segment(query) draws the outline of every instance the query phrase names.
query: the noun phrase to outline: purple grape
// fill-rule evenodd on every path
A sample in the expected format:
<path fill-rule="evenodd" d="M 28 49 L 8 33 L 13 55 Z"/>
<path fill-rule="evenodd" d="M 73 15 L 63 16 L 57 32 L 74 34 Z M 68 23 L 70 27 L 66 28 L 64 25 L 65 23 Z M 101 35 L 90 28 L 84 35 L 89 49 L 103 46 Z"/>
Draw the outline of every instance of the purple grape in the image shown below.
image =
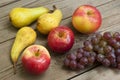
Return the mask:
<path fill-rule="evenodd" d="M 98 54 L 97 56 L 97 60 L 98 62 L 102 62 L 105 57 L 103 54 Z"/>
<path fill-rule="evenodd" d="M 103 58 L 102 64 L 107 67 L 110 66 L 110 62 L 106 57 L 104 60 Z"/>
<path fill-rule="evenodd" d="M 84 51 L 83 56 L 85 57 L 89 57 L 90 56 L 90 52 Z"/>
<path fill-rule="evenodd" d="M 70 62 L 70 60 L 66 58 L 65 57 L 64 64 L 64 65 L 68 67 Z"/>
<path fill-rule="evenodd" d="M 88 64 L 88 60 L 87 57 L 82 57 L 80 60 L 80 64 L 84 65 Z"/>
<path fill-rule="evenodd" d="M 88 51 L 92 51 L 93 47 L 91 44 L 86 45 L 84 46 L 84 50 Z"/>
<path fill-rule="evenodd" d="M 110 39 L 109 40 L 109 45 L 114 46 L 114 43 L 115 45 L 117 41 L 115 40 L 117 39 L 112 38 Z"/>
<path fill-rule="evenodd" d="M 120 56 L 120 48 L 119 48 L 118 49 L 117 48 L 115 52 L 117 56 Z"/>
<path fill-rule="evenodd" d="M 87 58 L 89 59 L 88 60 L 89 64 L 93 64 L 95 61 L 95 57 L 91 56 Z"/>
<path fill-rule="evenodd" d="M 102 34 L 98 33 L 97 32 L 96 37 L 99 41 L 100 40 L 102 39 Z"/>
<path fill-rule="evenodd" d="M 97 52 L 99 49 L 100 48 L 99 45 L 94 45 L 93 50 Z"/>
<path fill-rule="evenodd" d="M 77 64 L 75 60 L 71 60 L 69 64 L 70 68 L 74 70 L 75 68 L 76 70 Z"/>
<path fill-rule="evenodd" d="M 83 54 L 79 53 L 76 54 L 77 59 L 81 59 L 79 58 L 83 57 Z"/>
<path fill-rule="evenodd" d="M 67 58 L 71 60 L 75 60 L 76 59 L 76 55 L 72 53 L 68 54 L 67 53 Z"/>
<path fill-rule="evenodd" d="M 83 65 L 79 63 L 77 64 L 77 68 L 81 70 L 85 68 L 84 65 Z"/>
<path fill-rule="evenodd" d="M 77 53 L 83 53 L 84 49 L 83 51 L 83 48 L 78 48 Z"/>
<path fill-rule="evenodd" d="M 120 63 L 120 56 L 117 56 L 117 62 Z"/>
<path fill-rule="evenodd" d="M 115 32 L 113 35 L 116 40 L 119 41 L 120 41 L 120 33 L 119 32 Z"/>
<path fill-rule="evenodd" d="M 111 39 L 112 36 L 110 32 L 106 32 L 103 34 L 103 38 L 107 40 Z"/>
<path fill-rule="evenodd" d="M 104 48 L 104 52 L 107 53 L 111 52 L 112 51 L 112 47 L 108 45 L 109 46 L 105 46 Z"/>
<path fill-rule="evenodd" d="M 99 42 L 98 38 L 94 37 L 92 37 L 91 40 L 92 44 L 95 45 L 99 43 Z"/>
<path fill-rule="evenodd" d="M 89 40 L 86 40 L 86 42 L 85 40 L 83 44 L 85 45 L 83 46 L 87 46 L 91 44 L 91 42 Z"/>

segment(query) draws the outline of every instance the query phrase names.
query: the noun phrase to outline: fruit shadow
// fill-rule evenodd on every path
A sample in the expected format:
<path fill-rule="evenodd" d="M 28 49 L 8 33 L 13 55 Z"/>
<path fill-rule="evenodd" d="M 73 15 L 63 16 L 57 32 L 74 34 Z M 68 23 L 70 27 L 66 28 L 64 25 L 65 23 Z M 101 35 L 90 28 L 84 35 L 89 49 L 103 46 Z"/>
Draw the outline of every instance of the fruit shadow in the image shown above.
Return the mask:
<path fill-rule="evenodd" d="M 19 77 L 24 80 L 41 80 L 46 76 L 44 75 L 48 72 L 47 71 L 41 74 L 37 75 L 28 73 L 23 67 L 22 65 L 22 70 L 18 72 L 16 76 Z"/>

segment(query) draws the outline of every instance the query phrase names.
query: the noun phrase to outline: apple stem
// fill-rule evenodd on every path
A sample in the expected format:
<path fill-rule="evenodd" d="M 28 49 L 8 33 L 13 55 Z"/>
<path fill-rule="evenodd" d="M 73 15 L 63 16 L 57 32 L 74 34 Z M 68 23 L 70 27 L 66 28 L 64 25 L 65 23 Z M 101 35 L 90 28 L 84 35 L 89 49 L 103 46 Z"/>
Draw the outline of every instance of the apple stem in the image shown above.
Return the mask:
<path fill-rule="evenodd" d="M 13 64 L 14 74 L 16 74 L 16 63 Z"/>

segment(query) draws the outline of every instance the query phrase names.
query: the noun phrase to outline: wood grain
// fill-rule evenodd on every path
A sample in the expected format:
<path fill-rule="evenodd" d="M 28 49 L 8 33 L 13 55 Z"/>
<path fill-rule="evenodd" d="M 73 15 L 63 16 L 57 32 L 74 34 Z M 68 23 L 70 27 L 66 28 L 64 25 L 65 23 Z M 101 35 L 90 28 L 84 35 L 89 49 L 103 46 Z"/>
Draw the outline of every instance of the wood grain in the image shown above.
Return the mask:
<path fill-rule="evenodd" d="M 103 19 L 103 22 L 99 30 L 100 31 L 102 32 L 107 31 L 120 31 L 120 26 L 119 28 L 120 22 L 120 4 L 119 0 L 107 0 L 103 1 L 93 0 L 70 0 L 48 0 L 19 0 L 21 1 L 14 2 L 4 6 L 0 7 L 0 11 L 3 11 L 3 13 L 0 13 L 0 64 L 2 64 L 0 67 L 0 80 L 41 80 L 64 80 L 72 77 L 78 75 L 82 74 L 82 78 L 78 77 L 74 78 L 74 80 L 76 79 L 79 80 L 85 80 L 89 79 L 89 77 L 85 79 L 86 75 L 92 74 L 95 75 L 93 67 L 95 70 L 99 70 L 102 67 L 94 68 L 98 66 L 99 65 L 96 65 L 89 67 L 84 70 L 78 71 L 72 71 L 64 68 L 62 62 L 65 56 L 66 55 L 56 55 L 48 48 L 47 43 L 47 36 L 45 36 L 36 31 L 38 36 L 36 41 L 35 44 L 40 44 L 44 46 L 48 49 L 51 54 L 52 59 L 51 64 L 48 70 L 43 74 L 38 76 L 34 76 L 29 74 L 25 72 L 21 64 L 21 58 L 19 58 L 17 66 L 17 74 L 15 75 L 14 76 L 13 71 L 10 59 L 10 52 L 15 36 L 18 29 L 14 28 L 9 21 L 9 19 L 8 14 L 11 9 L 18 6 L 31 7 L 43 6 L 48 7 L 51 9 L 52 9 L 52 5 L 54 4 L 63 11 L 63 19 L 61 23 L 61 25 L 66 25 L 68 26 L 74 31 L 75 35 L 75 43 L 70 51 L 74 51 L 75 50 L 79 47 L 82 46 L 82 42 L 90 36 L 91 35 L 85 35 L 81 34 L 75 30 L 72 26 L 71 21 L 71 17 L 74 10 L 80 5 L 84 4 L 88 4 L 96 6 L 100 11 L 102 15 Z M 31 25 L 30 26 L 35 29 L 36 27 L 36 23 L 34 23 Z M 111 76 L 115 74 L 108 70 L 111 74 L 110 74 Z M 106 68 L 102 68 L 103 74 L 105 69 Z M 87 72 L 88 70 L 92 70 L 90 69 L 93 69 L 92 72 L 91 71 Z M 96 79 L 98 79 L 93 77 L 91 80 Z M 103 79 L 100 80 L 104 80 L 104 77 Z M 98 73 L 97 77 L 99 75 Z M 107 77 L 109 76 L 108 74 Z M 110 79 L 105 79 L 108 80 Z M 5 1 L 4 3 L 6 3 Z M 117 75 L 116 77 L 118 77 Z M 87 73 L 84 73 L 85 72 Z"/>

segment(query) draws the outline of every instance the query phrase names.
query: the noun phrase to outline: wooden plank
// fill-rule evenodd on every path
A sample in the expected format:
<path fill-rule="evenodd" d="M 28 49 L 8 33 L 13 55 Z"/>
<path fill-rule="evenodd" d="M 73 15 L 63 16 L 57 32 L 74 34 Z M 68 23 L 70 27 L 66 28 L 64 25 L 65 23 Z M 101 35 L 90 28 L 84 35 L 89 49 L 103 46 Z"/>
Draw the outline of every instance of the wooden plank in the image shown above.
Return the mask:
<path fill-rule="evenodd" d="M 2 7 L 11 3 L 18 1 L 19 0 L 1 0 L 0 3 L 0 7 Z"/>
<path fill-rule="evenodd" d="M 0 29 L 0 36 L 1 36 L 0 44 L 1 42 L 3 42 L 14 37 L 17 31 L 17 30 L 15 30 L 15 28 L 11 28 L 13 26 L 10 23 L 7 16 L 7 18 L 5 18 L 5 22 L 4 22 L 4 20 L 1 21 L 0 24 L 1 24 L 1 27 L 4 27 Z M 65 7 L 61 9 L 63 13 L 63 19 L 65 19 L 72 15 L 73 12 L 73 9 L 72 10 L 70 10 L 71 8 L 74 7 L 74 10 L 75 10 L 75 8 L 74 5 L 71 7 L 71 6 L 66 4 L 67 7 Z M 57 4 L 62 5 L 64 2 L 58 2 Z M 36 24 L 32 25 L 32 27 L 35 29 L 36 28 Z M 8 35 L 3 35 L 4 32 L 5 34 L 8 33 L 8 30 L 9 30 L 9 34 Z M 7 27 L 8 30 L 7 31 L 5 27 Z M 64 12 L 69 12 L 69 13 L 64 13 Z M 113 3 L 111 2 L 112 4 L 114 4 L 114 2 Z M 115 9 L 115 12 L 116 12 L 116 9 Z M 101 13 L 102 13 L 102 10 L 101 10 Z M 70 3 L 72 5 L 72 3 Z M 48 6 L 47 4 L 46 6 Z M 61 6 L 62 8 L 63 6 Z M 70 13 L 69 11 L 71 11 Z M 5 28 L 5 30 L 3 30 Z M 11 30 L 13 30 L 13 32 Z M 109 7 L 112 8 L 112 7 Z M 105 15 L 108 16 L 108 15 Z M 12 35 L 9 35 L 12 34 Z M 7 22 L 5 23 L 5 22 Z M 78 5 L 79 5 L 79 4 Z M 100 4 L 99 5 L 100 5 Z M 111 4 L 110 5 L 111 5 Z M 117 4 L 116 5 L 117 5 Z M 60 6 L 59 7 L 60 7 Z M 110 10 L 110 9 L 109 10 Z M 104 14 L 103 14 L 104 15 Z M 6 24 L 7 23 L 7 24 Z M 10 30 L 9 29 L 10 29 Z"/>
<path fill-rule="evenodd" d="M 102 66 L 101 66 L 99 67 L 98 67 L 94 69 L 79 76 L 72 79 L 70 80 L 120 80 L 120 71 L 116 69 L 107 68 Z"/>

